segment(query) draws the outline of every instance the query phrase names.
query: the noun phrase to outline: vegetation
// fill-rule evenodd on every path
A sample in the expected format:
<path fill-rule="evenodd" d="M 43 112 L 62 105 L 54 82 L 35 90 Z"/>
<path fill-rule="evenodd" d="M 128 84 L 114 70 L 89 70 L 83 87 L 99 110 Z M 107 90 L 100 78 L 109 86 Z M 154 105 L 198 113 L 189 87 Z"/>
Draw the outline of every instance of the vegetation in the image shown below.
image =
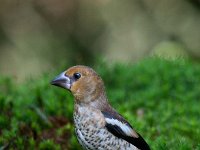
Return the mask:
<path fill-rule="evenodd" d="M 111 66 L 104 64 L 94 67 L 96 71 L 100 74 L 105 82 L 107 92 L 110 102 L 133 126 L 148 142 L 152 149 L 166 150 L 167 149 L 173 150 L 200 149 L 200 108 L 200 65 L 196 63 L 182 60 L 170 61 L 154 58 L 150 58 L 133 65 L 116 64 Z M 73 115 L 73 96 L 68 92 L 59 88 L 54 87 L 49 84 L 52 78 L 60 72 L 58 71 L 51 74 L 45 75 L 39 79 L 29 80 L 22 84 L 15 84 L 14 79 L 1 77 L 0 80 L 0 150 L 9 149 L 17 149 L 21 150 L 26 149 L 81 149 L 74 134 L 72 115 Z"/>

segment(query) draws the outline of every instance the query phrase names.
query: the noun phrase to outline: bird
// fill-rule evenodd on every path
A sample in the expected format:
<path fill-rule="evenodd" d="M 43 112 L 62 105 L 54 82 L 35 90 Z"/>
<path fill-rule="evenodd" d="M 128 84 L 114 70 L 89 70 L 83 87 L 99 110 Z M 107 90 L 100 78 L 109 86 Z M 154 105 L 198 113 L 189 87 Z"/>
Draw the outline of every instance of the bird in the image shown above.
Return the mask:
<path fill-rule="evenodd" d="M 74 108 L 73 117 L 75 129 L 75 133 L 77 137 L 78 141 L 83 148 L 87 150 L 139 150 L 150 150 L 149 146 L 139 133 L 135 131 L 135 129 L 111 106 L 108 100 L 106 95 L 104 83 L 101 77 L 91 68 L 87 66 L 81 65 L 76 65 L 78 66 L 73 66 L 68 69 L 60 74 L 51 81 L 51 84 L 65 89 L 71 92 L 74 98 Z"/>

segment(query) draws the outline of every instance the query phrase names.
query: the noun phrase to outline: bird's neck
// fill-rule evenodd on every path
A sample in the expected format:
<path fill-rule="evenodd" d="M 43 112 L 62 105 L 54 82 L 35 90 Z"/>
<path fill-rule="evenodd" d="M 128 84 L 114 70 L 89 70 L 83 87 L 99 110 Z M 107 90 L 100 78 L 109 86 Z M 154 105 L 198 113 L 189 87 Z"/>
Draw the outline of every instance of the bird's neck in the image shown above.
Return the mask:
<path fill-rule="evenodd" d="M 79 101 L 75 100 L 75 105 L 81 107 L 90 107 L 100 110 L 104 110 L 105 108 L 106 107 L 111 106 L 109 104 L 105 93 L 103 93 L 97 97 L 94 98 L 96 99 L 92 99 L 85 101 Z M 92 98 L 91 96 L 90 98 Z"/>

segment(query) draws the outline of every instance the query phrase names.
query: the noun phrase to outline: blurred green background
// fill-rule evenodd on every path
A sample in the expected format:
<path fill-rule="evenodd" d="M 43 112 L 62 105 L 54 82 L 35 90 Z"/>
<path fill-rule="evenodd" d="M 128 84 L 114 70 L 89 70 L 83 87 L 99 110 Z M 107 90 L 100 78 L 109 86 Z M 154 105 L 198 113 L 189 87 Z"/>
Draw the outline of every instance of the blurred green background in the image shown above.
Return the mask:
<path fill-rule="evenodd" d="M 0 5 L 0 150 L 11 149 L 81 149 L 74 135 L 72 118 L 73 106 L 73 98 L 71 94 L 61 89 L 51 87 L 49 83 L 53 77 L 70 66 L 79 64 L 92 66 L 102 77 L 105 82 L 109 99 L 112 104 L 136 129 L 147 141 L 153 149 L 185 149 L 200 149 L 200 131 L 199 127 L 200 121 L 200 87 L 200 18 L 200 0 L 128 0 L 124 1 L 116 0 L 72 0 L 1 0 Z"/>
<path fill-rule="evenodd" d="M 68 65 L 83 64 L 92 65 L 99 56 L 105 60 L 109 60 L 109 62 L 135 62 L 155 53 L 159 55 L 174 57 L 191 57 L 197 59 L 200 57 L 200 29 L 199 31 L 200 23 L 200 4 L 199 0 L 128 0 L 124 1 L 116 0 L 100 0 L 96 1 L 88 0 L 76 0 L 72 1 L 66 0 L 1 0 L 0 11 L 0 73 L 17 77 L 20 81 L 27 77 L 34 77 L 44 72 L 48 72 L 62 64 L 70 64 Z"/>

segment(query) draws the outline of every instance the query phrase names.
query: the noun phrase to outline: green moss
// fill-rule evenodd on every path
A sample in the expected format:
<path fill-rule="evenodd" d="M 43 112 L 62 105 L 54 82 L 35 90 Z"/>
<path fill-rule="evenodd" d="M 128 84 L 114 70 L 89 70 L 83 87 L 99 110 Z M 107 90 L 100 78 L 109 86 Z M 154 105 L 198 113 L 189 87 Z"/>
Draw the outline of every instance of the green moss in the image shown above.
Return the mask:
<path fill-rule="evenodd" d="M 200 115 L 200 85 L 200 64 L 193 62 L 180 60 L 172 61 L 163 60 L 155 58 L 149 58 L 136 64 L 131 65 L 117 64 L 110 66 L 103 64 L 95 68 L 97 72 L 101 75 L 105 83 L 109 100 L 113 107 L 119 111 L 147 141 L 153 149 L 200 149 L 200 131 L 199 127 L 200 121 L 199 117 Z M 71 94 L 65 90 L 53 87 L 48 82 L 60 72 L 56 72 L 49 75 L 45 75 L 39 79 L 35 80 L 30 80 L 23 84 L 17 84 L 9 78 L 0 78 L 0 143 L 0 149 L 10 148 L 11 149 L 36 149 L 81 149 L 74 135 L 72 118 L 73 108 L 73 98 Z"/>
<path fill-rule="evenodd" d="M 39 146 L 39 149 L 42 150 L 61 150 L 61 147 L 53 142 L 54 141 L 49 140 L 48 140 L 41 142 Z"/>

